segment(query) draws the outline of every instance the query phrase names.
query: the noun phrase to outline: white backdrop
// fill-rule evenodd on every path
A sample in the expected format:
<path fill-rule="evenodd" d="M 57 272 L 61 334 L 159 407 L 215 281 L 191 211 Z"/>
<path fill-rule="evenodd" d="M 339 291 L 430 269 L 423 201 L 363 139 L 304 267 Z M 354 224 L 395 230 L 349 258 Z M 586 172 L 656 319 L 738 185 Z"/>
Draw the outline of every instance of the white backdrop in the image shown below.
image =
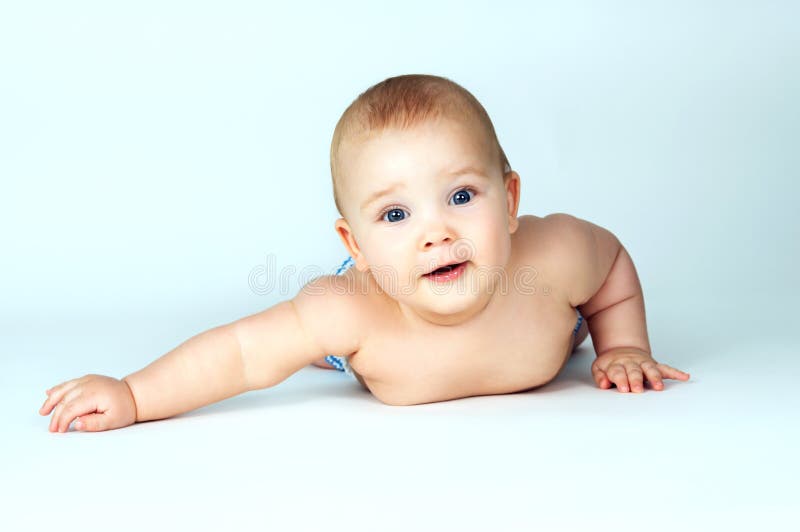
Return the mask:
<path fill-rule="evenodd" d="M 345 256 L 336 234 L 327 154 L 334 125 L 346 107 L 363 89 L 391 75 L 428 72 L 449 77 L 472 91 L 488 110 L 510 161 L 522 177 L 521 213 L 567 212 L 608 227 L 622 239 L 638 266 L 644 287 L 654 295 L 678 293 L 718 297 L 785 294 L 797 259 L 798 224 L 793 214 L 797 188 L 799 109 L 798 37 L 790 11 L 775 3 L 614 3 L 490 4 L 485 2 L 407 3 L 395 10 L 351 2 L 286 5 L 251 3 L 140 3 L 135 8 L 99 2 L 80 7 L 58 3 L 45 7 L 5 6 L 0 26 L 2 125 L 0 129 L 2 193 L 2 314 L 12 317 L 128 311 L 164 316 L 209 316 L 228 319 L 294 294 L 255 295 L 248 287 L 248 273 L 273 253 L 277 265 L 334 267 Z"/>
<path fill-rule="evenodd" d="M 124 376 L 201 331 L 260 310 L 296 293 L 304 266 L 331 273 L 346 255 L 332 228 L 336 217 L 327 160 L 332 131 L 341 113 L 361 91 L 389 76 L 425 72 L 449 77 L 471 91 L 488 110 L 511 165 L 522 177 L 521 213 L 567 212 L 609 228 L 622 240 L 636 263 L 645 294 L 653 350 L 666 362 L 691 372 L 699 395 L 678 400 L 678 383 L 659 397 L 667 411 L 695 412 L 697 426 L 738 410 L 774 431 L 772 442 L 796 441 L 798 394 L 788 390 L 790 368 L 796 368 L 794 303 L 800 293 L 795 272 L 799 255 L 796 199 L 800 190 L 800 34 L 795 27 L 800 11 L 793 2 L 391 2 L 278 2 L 17 2 L 0 5 L 0 367 L 10 448 L 7 475 L 31 490 L 4 484 L 29 505 L 52 479 L 47 472 L 73 470 L 75 456 L 63 444 L 73 436 L 96 445 L 104 435 L 48 435 L 47 421 L 35 415 L 46 387 L 89 372 Z M 272 259 L 289 281 L 286 292 L 256 293 L 247 280 L 253 271 Z M 597 400 L 587 372 L 592 347 L 587 342 L 579 371 L 592 401 Z M 741 393 L 755 384 L 769 402 L 759 410 Z M 776 491 L 761 501 L 780 505 L 784 476 L 766 478 Z M 337 375 L 307 368 L 294 381 L 335 379 Z M 752 430 L 729 425 L 731 435 L 752 434 Z M 639 506 L 640 511 L 663 515 L 662 509 Z M 633 440 L 620 445 L 653 445 L 652 441 Z M 41 456 L 58 456 L 45 468 Z"/>

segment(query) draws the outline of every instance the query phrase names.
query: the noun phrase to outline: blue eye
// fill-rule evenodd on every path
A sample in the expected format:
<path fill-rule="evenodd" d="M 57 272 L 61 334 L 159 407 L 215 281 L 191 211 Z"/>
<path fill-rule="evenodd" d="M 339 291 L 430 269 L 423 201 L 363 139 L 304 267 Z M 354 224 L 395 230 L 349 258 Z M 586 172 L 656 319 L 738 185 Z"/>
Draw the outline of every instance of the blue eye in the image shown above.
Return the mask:
<path fill-rule="evenodd" d="M 387 221 L 391 223 L 393 222 L 402 221 L 405 217 L 405 211 L 399 208 L 393 207 L 384 212 L 382 215 L 382 220 Z"/>
<path fill-rule="evenodd" d="M 456 205 L 459 205 L 467 203 L 472 199 L 472 192 L 468 189 L 462 189 L 454 194 L 453 199 Z"/>

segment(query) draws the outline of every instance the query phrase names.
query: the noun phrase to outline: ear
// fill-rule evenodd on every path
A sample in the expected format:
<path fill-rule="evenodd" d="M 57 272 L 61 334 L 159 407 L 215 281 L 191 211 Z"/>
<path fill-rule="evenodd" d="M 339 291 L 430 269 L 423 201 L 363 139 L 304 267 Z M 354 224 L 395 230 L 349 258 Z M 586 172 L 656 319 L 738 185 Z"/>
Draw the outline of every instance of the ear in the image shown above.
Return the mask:
<path fill-rule="evenodd" d="M 509 217 L 509 232 L 514 233 L 518 229 L 519 223 L 517 216 L 520 198 L 520 177 L 515 171 L 511 170 L 504 175 L 504 184 L 506 192 L 508 213 Z"/>
<path fill-rule="evenodd" d="M 355 239 L 352 231 L 347 221 L 343 218 L 338 218 L 335 223 L 335 230 L 342 241 L 350 256 L 354 259 L 356 268 L 360 271 L 364 272 L 368 270 L 368 265 Z"/>

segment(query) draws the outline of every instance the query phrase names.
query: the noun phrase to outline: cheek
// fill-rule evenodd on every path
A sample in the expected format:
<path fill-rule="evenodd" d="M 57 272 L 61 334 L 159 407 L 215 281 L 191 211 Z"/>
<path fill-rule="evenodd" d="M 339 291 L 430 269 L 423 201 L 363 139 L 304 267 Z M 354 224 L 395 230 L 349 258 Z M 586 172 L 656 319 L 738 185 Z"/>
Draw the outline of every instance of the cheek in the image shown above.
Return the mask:
<path fill-rule="evenodd" d="M 408 243 L 398 235 L 380 235 L 372 242 L 362 250 L 370 266 L 370 272 L 375 282 L 381 290 L 391 297 L 396 299 L 412 292 L 408 287 L 411 267 L 405 262 L 408 255 Z"/>
<path fill-rule="evenodd" d="M 408 249 L 407 238 L 400 233 L 389 233 L 376 234 L 365 240 L 362 246 L 362 251 L 367 260 L 370 264 L 395 265 L 402 260 L 403 255 L 402 252 Z"/>
<path fill-rule="evenodd" d="M 507 222 L 505 218 L 499 219 L 495 215 L 490 223 L 479 224 L 475 226 L 472 233 L 476 238 L 475 246 L 478 256 L 482 257 L 483 261 L 493 264 L 504 264 L 510 256 L 510 247 L 511 241 L 507 226 Z"/>

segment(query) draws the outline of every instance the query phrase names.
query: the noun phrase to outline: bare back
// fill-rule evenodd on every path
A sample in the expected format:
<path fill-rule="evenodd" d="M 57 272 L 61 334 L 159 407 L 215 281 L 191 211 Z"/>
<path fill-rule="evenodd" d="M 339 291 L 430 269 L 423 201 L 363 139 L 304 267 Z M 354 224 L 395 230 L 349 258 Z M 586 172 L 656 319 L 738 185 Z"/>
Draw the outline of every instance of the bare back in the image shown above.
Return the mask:
<path fill-rule="evenodd" d="M 361 340 L 359 349 L 350 355 L 350 363 L 360 382 L 380 400 L 389 404 L 417 404 L 480 395 L 503 394 L 527 390 L 547 383 L 557 375 L 571 353 L 576 314 L 557 278 L 557 265 L 548 252 L 548 243 L 554 238 L 553 229 L 543 218 L 527 215 L 519 217 L 519 229 L 512 236 L 512 250 L 507 269 L 507 289 L 497 292 L 485 309 L 467 322 L 455 326 L 422 325 L 410 322 L 400 310 L 397 302 L 380 290 L 371 275 L 353 268 L 344 273 L 355 288 L 359 302 L 358 325 Z M 522 288 L 514 284 L 515 274 L 522 268 L 535 272 Z"/>

